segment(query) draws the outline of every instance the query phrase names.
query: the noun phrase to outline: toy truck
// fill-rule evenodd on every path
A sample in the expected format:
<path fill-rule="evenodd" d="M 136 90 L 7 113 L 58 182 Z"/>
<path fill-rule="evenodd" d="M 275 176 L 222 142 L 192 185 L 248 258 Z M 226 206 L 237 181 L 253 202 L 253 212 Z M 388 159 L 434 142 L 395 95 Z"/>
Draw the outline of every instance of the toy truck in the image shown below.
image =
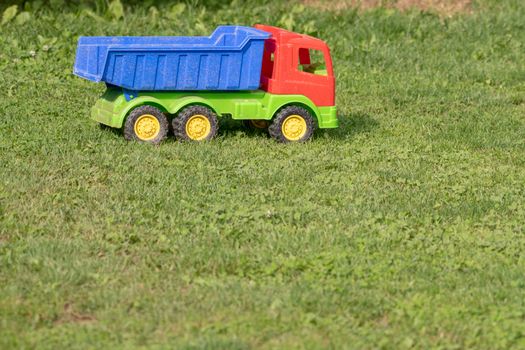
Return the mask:
<path fill-rule="evenodd" d="M 176 138 L 189 141 L 210 140 L 218 134 L 218 117 L 227 115 L 254 128 L 267 128 L 270 135 L 280 142 L 300 142 L 310 139 L 315 128 L 336 128 L 338 124 L 335 103 L 335 82 L 329 48 L 322 40 L 267 25 L 255 25 L 254 27 L 234 26 L 220 26 L 208 37 L 79 37 L 73 74 L 92 81 L 106 83 L 107 89 L 92 108 L 92 118 L 101 124 L 115 128 L 122 128 L 125 139 L 157 144 L 167 136 L 170 122 Z"/>

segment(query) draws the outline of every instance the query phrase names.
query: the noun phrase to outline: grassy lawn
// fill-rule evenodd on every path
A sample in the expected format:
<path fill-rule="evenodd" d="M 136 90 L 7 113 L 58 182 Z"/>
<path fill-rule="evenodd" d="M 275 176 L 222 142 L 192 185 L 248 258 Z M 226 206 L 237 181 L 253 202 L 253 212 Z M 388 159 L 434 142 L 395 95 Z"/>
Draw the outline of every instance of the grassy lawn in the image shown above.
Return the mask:
<path fill-rule="evenodd" d="M 481 0 L 453 15 L 387 8 L 360 10 L 282 3 L 204 7 L 200 5 L 145 7 L 125 6 L 122 16 L 118 8 L 27 8 L 27 13 L 0 25 L 0 348 L 203 348 L 218 349 L 329 348 L 508 349 L 525 347 L 525 6 L 522 1 Z M 180 143 L 171 138 L 158 147 L 126 142 L 120 132 L 101 129 L 89 119 L 90 108 L 106 88 L 71 75 L 78 35 L 204 35 L 221 23 L 278 25 L 326 39 L 332 50 L 337 80 L 337 102 L 341 128 L 317 132 L 312 142 L 298 145 L 279 145 L 265 134 L 246 131 L 240 123 L 223 119 L 218 139 L 204 144 Z"/>

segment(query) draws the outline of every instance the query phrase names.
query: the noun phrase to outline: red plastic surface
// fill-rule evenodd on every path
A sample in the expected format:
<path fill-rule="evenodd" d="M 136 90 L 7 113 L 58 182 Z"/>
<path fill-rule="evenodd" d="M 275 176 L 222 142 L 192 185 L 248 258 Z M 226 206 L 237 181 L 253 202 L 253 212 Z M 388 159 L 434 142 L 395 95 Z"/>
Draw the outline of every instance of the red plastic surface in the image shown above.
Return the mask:
<path fill-rule="evenodd" d="M 298 94 L 305 95 L 318 106 L 335 106 L 335 79 L 333 75 L 333 66 L 328 46 L 321 40 L 310 36 L 289 31 L 276 27 L 257 24 L 256 28 L 272 34 L 270 38 L 266 39 L 263 57 L 261 80 L 261 89 L 276 94 Z M 323 56 L 326 69 L 326 75 L 320 75 L 301 70 L 301 68 L 311 64 L 310 50 L 319 50 Z"/>

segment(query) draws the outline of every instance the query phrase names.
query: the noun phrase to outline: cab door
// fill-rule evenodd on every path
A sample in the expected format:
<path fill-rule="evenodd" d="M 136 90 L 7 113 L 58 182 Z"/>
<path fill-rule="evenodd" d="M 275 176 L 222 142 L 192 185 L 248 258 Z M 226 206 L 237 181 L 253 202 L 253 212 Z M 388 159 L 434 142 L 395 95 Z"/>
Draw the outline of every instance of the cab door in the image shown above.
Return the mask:
<path fill-rule="evenodd" d="M 333 76 L 333 69 L 328 47 L 310 47 L 299 43 L 294 48 L 293 53 L 292 66 L 287 74 L 293 83 L 295 92 L 306 96 L 312 100 L 317 106 L 331 106 L 335 105 L 335 80 Z"/>

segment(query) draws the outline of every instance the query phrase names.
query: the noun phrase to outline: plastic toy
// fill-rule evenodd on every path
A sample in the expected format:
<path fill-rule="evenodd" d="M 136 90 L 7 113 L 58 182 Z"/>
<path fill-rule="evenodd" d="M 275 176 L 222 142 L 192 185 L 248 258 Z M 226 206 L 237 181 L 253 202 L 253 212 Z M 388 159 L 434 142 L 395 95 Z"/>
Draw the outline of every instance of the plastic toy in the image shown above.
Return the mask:
<path fill-rule="evenodd" d="M 255 28 L 239 26 L 219 26 L 210 37 L 79 37 L 74 73 L 88 80 L 106 83 L 107 89 L 92 109 L 92 118 L 101 124 L 122 129 L 126 139 L 159 144 L 168 134 L 170 120 L 176 139 L 192 141 L 210 140 L 218 134 L 218 116 L 228 115 L 254 128 L 268 128 L 269 135 L 281 142 L 305 141 L 311 138 L 315 127 L 335 129 L 338 125 L 335 103 L 335 80 L 328 46 L 321 40 L 275 27 L 256 24 Z"/>

